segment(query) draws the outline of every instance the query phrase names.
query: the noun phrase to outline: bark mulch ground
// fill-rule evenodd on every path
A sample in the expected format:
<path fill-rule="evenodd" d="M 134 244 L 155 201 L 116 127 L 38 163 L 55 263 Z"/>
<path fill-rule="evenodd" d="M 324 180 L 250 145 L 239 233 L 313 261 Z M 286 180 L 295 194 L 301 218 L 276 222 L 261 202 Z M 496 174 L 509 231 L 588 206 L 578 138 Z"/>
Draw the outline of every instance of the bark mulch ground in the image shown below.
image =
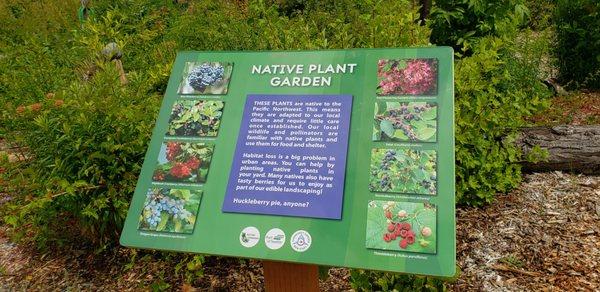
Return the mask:
<path fill-rule="evenodd" d="M 600 91 L 584 91 L 580 92 L 575 92 L 561 96 L 557 96 L 551 99 L 551 106 L 546 110 L 531 118 L 531 121 L 539 125 L 557 125 L 561 124 L 580 125 L 589 125 L 600 124 Z"/>
<path fill-rule="evenodd" d="M 456 291 L 521 291 L 525 290 L 542 291 L 600 291 L 600 177 L 590 176 L 579 176 L 555 172 L 551 173 L 526 175 L 523 184 L 510 194 L 498 196 L 497 201 L 485 208 L 463 208 L 457 210 L 457 259 L 461 271 L 459 277 L 449 288 Z M 186 291 L 261 291 L 263 286 L 262 267 L 260 261 L 208 257 L 204 264 L 204 275 L 189 285 L 182 285 L 182 270 L 176 272 L 173 261 L 147 253 L 139 253 L 133 262 L 131 250 L 119 247 L 110 253 L 92 254 L 84 248 L 60 249 L 43 253 L 12 243 L 6 233 L 6 226 L 0 229 L 0 290 L 37 291 L 68 290 L 104 290 L 109 291 L 146 290 L 150 288 L 161 288 Z M 349 275 L 347 269 L 331 269 L 329 278 L 321 283 L 322 291 L 339 291 L 351 289 L 348 282 Z"/>
<path fill-rule="evenodd" d="M 455 291 L 472 290 L 501 291 L 521 291 L 525 290 L 544 291 L 600 291 L 600 177 L 570 175 L 558 172 L 527 175 L 523 184 L 516 190 L 505 196 L 500 196 L 495 203 L 484 209 L 459 209 L 457 215 L 457 256 L 462 273 L 453 287 Z"/>

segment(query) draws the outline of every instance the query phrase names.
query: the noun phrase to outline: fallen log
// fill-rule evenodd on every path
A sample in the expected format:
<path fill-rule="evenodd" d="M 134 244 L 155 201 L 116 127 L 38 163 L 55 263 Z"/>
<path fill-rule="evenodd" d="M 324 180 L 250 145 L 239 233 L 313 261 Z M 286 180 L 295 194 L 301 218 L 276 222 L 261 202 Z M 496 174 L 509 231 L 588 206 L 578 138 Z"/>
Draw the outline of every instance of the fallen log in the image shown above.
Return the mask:
<path fill-rule="evenodd" d="M 555 170 L 573 172 L 588 174 L 600 174 L 600 125 L 577 126 L 567 125 L 560 125 L 562 126 L 525 128 L 517 138 L 516 144 L 527 154 L 533 147 L 537 145 L 549 153 L 547 160 L 536 163 L 523 162 L 523 167 L 524 171 L 536 172 L 551 171 Z"/>

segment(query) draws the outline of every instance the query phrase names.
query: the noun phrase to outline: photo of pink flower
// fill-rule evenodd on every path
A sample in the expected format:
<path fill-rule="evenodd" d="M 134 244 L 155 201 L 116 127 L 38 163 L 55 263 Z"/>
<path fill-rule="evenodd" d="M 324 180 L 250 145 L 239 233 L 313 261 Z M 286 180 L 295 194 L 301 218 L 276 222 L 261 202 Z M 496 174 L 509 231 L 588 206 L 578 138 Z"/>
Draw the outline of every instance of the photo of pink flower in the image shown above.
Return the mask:
<path fill-rule="evenodd" d="M 383 96 L 396 95 L 436 95 L 437 91 L 438 59 L 383 59 L 378 61 L 378 80 L 377 95 Z"/>

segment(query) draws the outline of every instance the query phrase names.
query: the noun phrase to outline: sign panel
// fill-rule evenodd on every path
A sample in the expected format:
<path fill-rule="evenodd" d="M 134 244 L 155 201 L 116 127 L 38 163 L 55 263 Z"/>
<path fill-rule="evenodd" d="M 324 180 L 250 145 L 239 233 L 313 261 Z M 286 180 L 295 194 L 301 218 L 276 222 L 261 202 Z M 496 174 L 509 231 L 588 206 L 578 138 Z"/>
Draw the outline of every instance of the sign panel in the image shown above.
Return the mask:
<path fill-rule="evenodd" d="M 125 246 L 368 269 L 430 275 L 451 276 L 455 271 L 453 76 L 453 51 L 446 47 L 425 48 L 271 52 L 182 52 L 177 56 L 121 238 L 121 243 Z"/>
<path fill-rule="evenodd" d="M 234 212 L 337 219 L 341 219 L 349 124 L 351 111 L 352 95 L 249 95 L 247 99 L 225 199 L 222 211 Z"/>

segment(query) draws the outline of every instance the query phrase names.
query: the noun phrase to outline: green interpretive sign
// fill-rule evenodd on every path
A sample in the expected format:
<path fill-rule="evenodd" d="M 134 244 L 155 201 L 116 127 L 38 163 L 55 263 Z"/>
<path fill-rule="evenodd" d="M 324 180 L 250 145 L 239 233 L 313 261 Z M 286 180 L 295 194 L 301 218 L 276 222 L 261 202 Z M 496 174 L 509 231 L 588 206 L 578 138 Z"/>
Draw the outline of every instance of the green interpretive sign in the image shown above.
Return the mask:
<path fill-rule="evenodd" d="M 453 89 L 453 50 L 447 47 L 426 48 L 362 49 L 315 51 L 231 52 L 181 52 L 176 59 L 121 237 L 121 244 L 130 247 L 176 251 L 439 276 L 454 276 L 456 260 Z"/>

